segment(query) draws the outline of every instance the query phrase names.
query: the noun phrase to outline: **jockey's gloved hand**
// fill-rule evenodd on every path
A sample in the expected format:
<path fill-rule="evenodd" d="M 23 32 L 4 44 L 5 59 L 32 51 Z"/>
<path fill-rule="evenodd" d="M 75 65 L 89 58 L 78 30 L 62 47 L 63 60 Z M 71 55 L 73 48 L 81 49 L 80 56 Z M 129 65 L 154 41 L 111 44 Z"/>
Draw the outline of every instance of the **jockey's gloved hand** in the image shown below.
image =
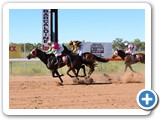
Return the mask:
<path fill-rule="evenodd" d="M 125 53 L 130 53 L 130 51 L 125 51 Z"/>

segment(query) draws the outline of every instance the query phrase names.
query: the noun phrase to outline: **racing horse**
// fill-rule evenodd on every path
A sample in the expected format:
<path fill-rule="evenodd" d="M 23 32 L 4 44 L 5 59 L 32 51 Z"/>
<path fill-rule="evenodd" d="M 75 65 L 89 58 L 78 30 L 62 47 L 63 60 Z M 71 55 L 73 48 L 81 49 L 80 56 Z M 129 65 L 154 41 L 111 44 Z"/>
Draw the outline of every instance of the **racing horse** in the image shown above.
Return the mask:
<path fill-rule="evenodd" d="M 75 68 L 76 69 L 78 70 L 76 71 L 79 71 L 80 68 L 83 68 L 84 70 L 84 77 L 85 75 L 85 67 L 81 64 L 88 64 L 90 63 L 86 61 L 86 62 L 83 60 L 81 60 L 81 57 L 77 55 L 71 55 L 67 54 L 66 56 L 66 52 L 62 52 L 62 58 L 63 60 L 63 56 L 68 57 L 66 58 L 67 60 L 63 62 L 64 61 L 60 62 L 60 60 L 58 64 L 55 64 L 55 63 L 57 59 L 54 54 L 46 54 L 46 52 L 44 52 L 41 50 L 37 48 L 36 48 L 32 50 L 27 57 L 29 59 L 37 57 L 45 64 L 48 69 L 52 71 L 52 76 L 55 77 L 59 77 L 59 78 L 61 82 L 62 85 L 63 81 L 61 77 L 62 76 L 64 75 L 60 75 L 58 71 L 58 68 L 60 68 L 66 65 L 70 68 L 69 69 L 67 72 L 67 74 L 71 77 L 76 77 L 77 80 L 79 80 L 78 77 L 78 72 L 76 72 Z M 70 71 L 72 70 L 75 76 L 71 76 L 69 73 L 69 70 Z M 54 75 L 57 74 L 57 76 Z"/>
<path fill-rule="evenodd" d="M 122 50 L 116 49 L 114 52 L 113 56 L 112 57 L 113 59 L 117 57 L 118 56 L 120 56 L 123 60 L 125 64 L 125 73 L 128 67 L 134 72 L 135 72 L 131 66 L 131 65 L 139 62 L 145 64 L 145 54 L 144 53 L 140 53 L 134 54 L 133 59 L 132 59 L 131 55 L 127 53 L 127 54 Z"/>
<path fill-rule="evenodd" d="M 65 54 L 69 59 L 68 58 L 67 62 L 70 61 L 69 63 L 66 63 L 69 68 L 67 72 L 67 74 L 71 77 L 76 77 L 71 75 L 68 73 L 72 70 L 74 73 L 74 69 L 78 70 L 77 71 L 77 72 L 73 74 L 76 74 L 76 76 L 80 76 L 79 75 L 80 68 L 82 68 L 84 73 L 84 75 L 79 77 L 84 77 L 86 76 L 85 65 L 90 67 L 90 69 L 94 71 L 94 67 L 97 65 L 95 64 L 91 61 L 84 60 L 82 57 L 75 53 L 74 53 L 68 49 L 65 45 L 63 45 L 64 49 L 62 52 L 62 54 Z M 91 76 L 89 75 L 86 77 L 88 78 Z"/>
<path fill-rule="evenodd" d="M 85 61 L 85 65 L 89 67 L 90 69 L 88 73 L 88 77 L 87 75 L 88 79 L 90 76 L 94 71 L 97 64 L 95 63 L 96 61 L 99 62 L 107 62 L 110 60 L 102 58 L 95 55 L 89 52 L 84 52 L 86 53 L 81 53 L 83 54 L 79 57 L 83 58 L 81 60 Z M 64 49 L 63 53 L 64 52 L 66 54 L 71 54 L 69 55 L 73 54 L 71 55 L 75 54 L 79 56 L 78 54 L 74 53 L 67 48 L 67 47 L 63 45 Z M 78 73 L 80 71 L 77 71 L 77 75 Z"/>
<path fill-rule="evenodd" d="M 59 78 L 62 84 L 63 82 L 63 81 L 61 77 L 62 76 L 64 75 L 60 75 L 57 69 L 60 67 L 62 67 L 66 65 L 67 64 L 63 63 L 59 64 L 59 67 L 58 64 L 54 65 L 54 66 L 49 64 L 52 62 L 50 61 L 55 62 L 56 62 L 56 59 L 54 54 L 46 54 L 46 53 L 42 51 L 37 48 L 33 49 L 28 55 L 27 58 L 29 59 L 38 57 L 46 66 L 48 69 L 52 71 L 52 76 L 55 77 L 59 77 Z M 55 75 L 56 73 L 57 75 L 58 76 Z"/>

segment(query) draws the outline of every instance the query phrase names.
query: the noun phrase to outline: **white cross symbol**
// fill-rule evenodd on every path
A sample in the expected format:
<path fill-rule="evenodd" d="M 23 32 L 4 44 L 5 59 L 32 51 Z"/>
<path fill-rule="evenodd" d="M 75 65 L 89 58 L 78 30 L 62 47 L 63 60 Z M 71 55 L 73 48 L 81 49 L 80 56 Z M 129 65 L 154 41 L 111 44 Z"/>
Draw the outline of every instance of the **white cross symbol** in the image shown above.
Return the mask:
<path fill-rule="evenodd" d="M 141 98 L 143 99 L 141 100 L 146 102 L 146 105 L 148 105 L 150 100 L 151 101 L 154 99 L 150 98 L 149 97 L 149 93 L 148 95 L 147 93 L 145 98 Z"/>

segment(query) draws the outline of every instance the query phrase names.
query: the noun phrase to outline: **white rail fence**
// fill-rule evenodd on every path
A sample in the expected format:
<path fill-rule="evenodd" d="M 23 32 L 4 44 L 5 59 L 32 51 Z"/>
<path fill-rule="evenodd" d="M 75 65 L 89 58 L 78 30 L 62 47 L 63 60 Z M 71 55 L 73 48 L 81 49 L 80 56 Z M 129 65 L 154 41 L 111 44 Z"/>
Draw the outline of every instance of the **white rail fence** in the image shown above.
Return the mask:
<path fill-rule="evenodd" d="M 23 64 L 24 70 L 24 74 L 26 74 L 26 66 L 25 62 L 40 62 L 40 59 L 35 58 L 37 59 L 32 59 L 28 60 L 27 58 L 16 58 L 18 59 L 15 58 L 13 59 L 9 59 L 10 67 L 10 73 L 12 76 L 13 70 L 13 62 L 24 62 L 24 66 Z"/>
<path fill-rule="evenodd" d="M 9 59 L 9 62 L 29 62 L 40 61 L 40 59 L 35 58 L 37 59 L 32 59 L 28 60 L 27 58 L 19 58 L 15 59 Z"/>

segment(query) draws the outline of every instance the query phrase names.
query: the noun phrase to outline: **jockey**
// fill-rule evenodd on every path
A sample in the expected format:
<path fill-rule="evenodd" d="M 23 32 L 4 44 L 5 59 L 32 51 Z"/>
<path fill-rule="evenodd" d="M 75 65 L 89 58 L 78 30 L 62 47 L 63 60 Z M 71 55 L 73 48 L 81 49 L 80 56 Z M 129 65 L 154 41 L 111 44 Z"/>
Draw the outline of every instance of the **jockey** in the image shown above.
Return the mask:
<path fill-rule="evenodd" d="M 81 57 L 82 53 L 82 46 L 83 42 L 79 41 L 69 41 L 68 43 L 71 47 L 71 51 L 74 53 L 78 53 Z"/>
<path fill-rule="evenodd" d="M 137 47 L 133 44 L 130 44 L 126 43 L 124 44 L 126 49 L 125 53 L 127 53 L 131 54 L 132 60 L 134 57 L 134 53 Z"/>
<path fill-rule="evenodd" d="M 49 40 L 48 39 L 47 43 L 49 47 L 49 48 L 46 52 L 46 54 L 54 54 L 57 59 L 57 62 L 55 63 L 56 65 L 58 61 L 59 63 L 59 56 L 61 56 L 61 52 L 64 50 L 63 46 L 60 46 L 57 42 L 53 42 Z"/>

